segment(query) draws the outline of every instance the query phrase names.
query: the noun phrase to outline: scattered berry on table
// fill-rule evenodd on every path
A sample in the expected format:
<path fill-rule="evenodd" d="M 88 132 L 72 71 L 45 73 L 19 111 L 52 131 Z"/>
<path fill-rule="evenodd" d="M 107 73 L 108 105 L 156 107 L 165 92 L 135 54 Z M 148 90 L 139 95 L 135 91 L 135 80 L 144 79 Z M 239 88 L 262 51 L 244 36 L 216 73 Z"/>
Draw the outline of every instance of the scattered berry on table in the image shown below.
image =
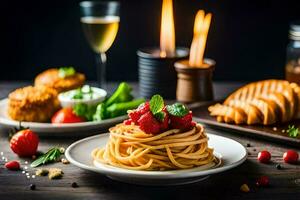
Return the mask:
<path fill-rule="evenodd" d="M 249 186 L 247 184 L 243 184 L 242 186 L 241 184 L 240 190 L 243 192 L 248 193 L 250 190 Z"/>
<path fill-rule="evenodd" d="M 259 187 L 265 187 L 269 185 L 269 178 L 266 176 L 262 176 L 256 181 L 256 185 Z"/>
<path fill-rule="evenodd" d="M 78 186 L 79 185 L 75 182 L 74 182 L 70 185 L 74 188 L 77 188 Z"/>
<path fill-rule="evenodd" d="M 36 185 L 34 184 L 30 184 L 29 188 L 30 186 L 30 190 L 35 190 L 36 189 Z"/>
<path fill-rule="evenodd" d="M 268 151 L 264 150 L 265 151 L 262 151 L 258 153 L 258 157 L 257 158 L 259 162 L 264 163 L 268 163 L 270 161 L 271 157 L 271 155 Z"/>
<path fill-rule="evenodd" d="M 276 164 L 276 168 L 279 170 L 283 168 L 282 167 L 280 164 Z"/>
<path fill-rule="evenodd" d="M 299 156 L 297 152 L 293 150 L 289 150 L 283 154 L 283 160 L 287 163 L 294 164 L 298 162 L 298 160 Z"/>
<path fill-rule="evenodd" d="M 20 168 L 20 163 L 17 161 L 10 161 L 6 163 L 5 162 L 5 167 L 10 170 L 19 170 Z"/>

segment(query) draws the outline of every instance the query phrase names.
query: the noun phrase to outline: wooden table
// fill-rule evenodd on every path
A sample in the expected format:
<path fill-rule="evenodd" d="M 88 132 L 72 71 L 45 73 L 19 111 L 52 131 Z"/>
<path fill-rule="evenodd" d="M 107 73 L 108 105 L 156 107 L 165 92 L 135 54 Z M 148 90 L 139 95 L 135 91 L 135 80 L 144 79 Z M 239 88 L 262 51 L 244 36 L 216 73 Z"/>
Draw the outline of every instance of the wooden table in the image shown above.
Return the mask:
<path fill-rule="evenodd" d="M 249 154 L 247 161 L 240 166 L 227 172 L 212 176 L 207 180 L 194 184 L 181 186 L 163 187 L 154 187 L 125 184 L 111 180 L 105 176 L 83 170 L 71 165 L 64 165 L 60 163 L 55 164 L 52 166 L 62 168 L 65 173 L 63 179 L 50 181 L 47 177 L 39 177 L 27 179 L 26 175 L 19 171 L 9 171 L 5 169 L 3 165 L 5 162 L 0 155 L 0 200 L 35 199 L 66 199 L 102 199 L 120 200 L 131 199 L 184 199 L 188 200 L 197 199 L 283 199 L 287 200 L 294 199 L 300 199 L 300 164 L 296 165 L 289 165 L 282 162 L 282 155 L 289 147 L 271 143 L 226 132 L 222 132 L 213 130 L 209 130 L 210 132 L 232 138 L 244 145 L 251 144 L 247 147 Z M 6 131 L 2 128 L 0 136 L 0 153 L 3 152 L 4 156 L 10 160 L 17 159 L 24 165 L 25 161 L 15 156 L 10 150 Z M 51 147 L 58 145 L 66 147 L 77 139 L 59 139 L 41 138 L 39 150 L 44 151 Z M 216 99 L 224 98 L 230 92 L 241 85 L 237 83 L 215 83 Z M 265 148 L 272 153 L 272 163 L 268 164 L 264 164 L 258 163 L 256 159 L 257 153 Z M 0 83 L 0 98 L 6 97 L 9 91 L 27 83 Z M 270 179 L 270 186 L 266 188 L 259 188 L 255 186 L 256 179 L 262 175 L 267 175 Z M 244 183 L 248 184 L 251 190 L 249 193 L 242 193 L 239 188 Z M 28 188 L 31 183 L 36 184 L 36 190 L 33 191 Z M 76 182 L 79 186 L 78 188 L 71 188 L 72 182 Z M 275 167 L 278 162 L 282 165 L 283 169 L 279 170 Z M 28 172 L 33 174 L 33 170 L 29 168 Z M 137 92 L 137 87 L 134 83 L 135 92 Z M 116 84 L 111 84 L 112 89 Z"/>

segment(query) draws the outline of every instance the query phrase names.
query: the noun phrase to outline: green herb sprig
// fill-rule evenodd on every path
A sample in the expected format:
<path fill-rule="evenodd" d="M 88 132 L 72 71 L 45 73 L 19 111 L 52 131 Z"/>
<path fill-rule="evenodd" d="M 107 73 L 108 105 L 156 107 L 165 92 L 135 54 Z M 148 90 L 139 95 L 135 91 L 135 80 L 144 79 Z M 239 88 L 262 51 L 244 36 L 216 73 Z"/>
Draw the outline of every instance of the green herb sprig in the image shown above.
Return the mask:
<path fill-rule="evenodd" d="M 289 125 L 288 128 L 287 132 L 290 137 L 297 137 L 299 134 L 299 130 L 297 127 L 296 129 L 294 125 Z"/>
<path fill-rule="evenodd" d="M 163 121 L 165 117 L 166 113 L 162 111 L 164 107 L 164 101 L 162 97 L 159 95 L 157 94 L 153 96 L 152 97 L 149 103 L 150 103 L 150 110 L 157 120 L 158 119 L 159 121 Z"/>
<path fill-rule="evenodd" d="M 63 153 L 60 148 L 56 147 L 55 147 L 53 148 L 52 148 L 46 153 L 37 158 L 36 160 L 32 162 L 30 166 L 34 168 L 39 166 L 42 165 L 53 162 L 57 161 Z"/>
<path fill-rule="evenodd" d="M 166 107 L 168 112 L 172 115 L 178 117 L 182 117 L 189 113 L 189 109 L 184 105 L 180 103 L 174 103 L 176 104 L 169 105 Z"/>

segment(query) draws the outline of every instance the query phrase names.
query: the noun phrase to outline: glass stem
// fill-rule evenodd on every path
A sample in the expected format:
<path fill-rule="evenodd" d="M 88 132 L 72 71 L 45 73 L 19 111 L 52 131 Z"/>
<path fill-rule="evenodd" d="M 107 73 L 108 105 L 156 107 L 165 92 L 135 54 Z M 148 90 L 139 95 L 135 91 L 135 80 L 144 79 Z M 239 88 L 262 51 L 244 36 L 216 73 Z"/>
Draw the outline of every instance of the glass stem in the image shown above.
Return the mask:
<path fill-rule="evenodd" d="M 106 55 L 105 53 L 101 53 L 96 55 L 97 67 L 97 81 L 100 88 L 102 88 L 106 89 L 107 85 L 106 78 Z"/>

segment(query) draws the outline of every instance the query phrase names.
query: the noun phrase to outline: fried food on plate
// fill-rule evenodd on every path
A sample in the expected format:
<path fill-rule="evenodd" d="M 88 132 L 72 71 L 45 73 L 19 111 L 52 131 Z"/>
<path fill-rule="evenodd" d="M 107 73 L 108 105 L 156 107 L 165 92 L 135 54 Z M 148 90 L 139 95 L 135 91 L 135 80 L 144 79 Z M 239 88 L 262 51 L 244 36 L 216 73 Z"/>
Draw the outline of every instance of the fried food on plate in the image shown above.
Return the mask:
<path fill-rule="evenodd" d="M 49 121 L 52 116 L 59 108 L 59 102 L 57 96 L 57 91 L 51 88 L 43 86 L 29 86 L 17 89 L 11 93 L 9 95 L 8 110 L 8 114 L 12 119 L 20 121 L 40 122 L 44 122 Z"/>
<path fill-rule="evenodd" d="M 73 67 L 63 67 L 58 69 L 56 68 L 52 68 L 45 71 L 39 74 L 35 79 L 35 85 L 37 86 L 42 85 L 50 87 L 55 89 L 58 93 L 81 87 L 84 84 L 85 80 L 85 75 L 81 73 L 76 72 Z"/>

